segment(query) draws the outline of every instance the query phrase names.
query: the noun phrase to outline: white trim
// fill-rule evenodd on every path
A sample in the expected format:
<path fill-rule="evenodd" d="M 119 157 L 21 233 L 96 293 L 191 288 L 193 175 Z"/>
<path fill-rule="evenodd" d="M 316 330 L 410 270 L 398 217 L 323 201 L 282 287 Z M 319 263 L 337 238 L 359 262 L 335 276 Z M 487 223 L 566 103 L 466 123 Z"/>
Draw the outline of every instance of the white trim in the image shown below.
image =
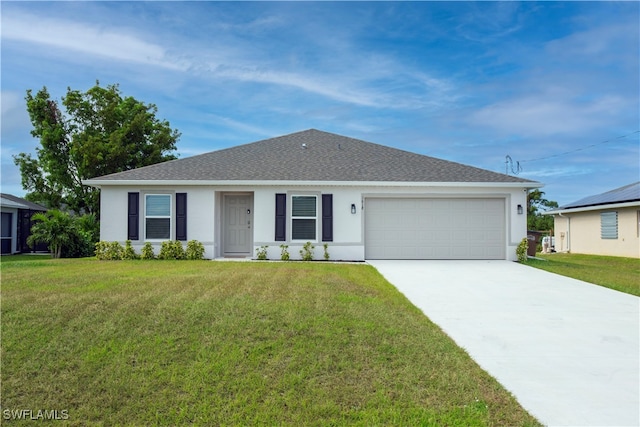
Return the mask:
<path fill-rule="evenodd" d="M 563 209 L 559 209 L 542 212 L 543 215 L 552 215 L 567 214 L 571 213 L 592 211 L 603 210 L 615 209 L 640 206 L 640 201 L 632 201 L 634 202 L 629 202 L 589 206 L 573 208 Z"/>
<path fill-rule="evenodd" d="M 394 181 L 317 181 L 273 180 L 256 181 L 252 180 L 197 180 L 112 180 L 91 179 L 82 181 L 83 185 L 96 187 L 107 186 L 228 186 L 251 186 L 255 187 L 276 186 L 310 186 L 364 187 L 468 187 L 475 188 L 482 187 L 515 188 L 531 189 L 543 187 L 544 184 L 537 182 L 420 182 Z"/>

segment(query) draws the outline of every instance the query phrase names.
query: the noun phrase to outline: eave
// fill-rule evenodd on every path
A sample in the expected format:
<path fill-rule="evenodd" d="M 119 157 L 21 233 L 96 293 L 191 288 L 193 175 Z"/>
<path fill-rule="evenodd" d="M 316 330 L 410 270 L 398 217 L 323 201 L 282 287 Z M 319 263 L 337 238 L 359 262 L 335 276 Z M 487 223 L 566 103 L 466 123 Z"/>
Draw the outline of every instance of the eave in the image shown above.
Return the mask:
<path fill-rule="evenodd" d="M 541 213 L 544 215 L 561 215 L 582 212 L 616 209 L 631 207 L 640 207 L 640 200 L 628 202 L 607 204 L 580 207 L 564 209 L 559 209 L 543 212 Z"/>
<path fill-rule="evenodd" d="M 395 181 L 322 181 L 272 180 L 264 181 L 242 180 L 231 181 L 227 180 L 112 180 L 91 179 L 81 182 L 86 185 L 98 188 L 116 186 L 224 186 L 252 186 L 256 187 L 285 186 L 291 187 L 298 186 L 309 186 L 362 187 L 470 187 L 477 188 L 481 187 L 514 188 L 531 189 L 543 187 L 542 183 L 530 181 L 526 182 L 417 182 Z"/>

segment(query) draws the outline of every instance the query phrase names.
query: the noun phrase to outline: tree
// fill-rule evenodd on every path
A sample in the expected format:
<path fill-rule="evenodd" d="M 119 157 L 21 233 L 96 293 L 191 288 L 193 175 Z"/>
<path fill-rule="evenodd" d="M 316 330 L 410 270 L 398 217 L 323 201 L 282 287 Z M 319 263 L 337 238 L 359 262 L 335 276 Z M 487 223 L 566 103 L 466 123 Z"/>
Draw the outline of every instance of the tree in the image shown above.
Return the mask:
<path fill-rule="evenodd" d="M 47 244 L 53 257 L 60 258 L 62 254 L 63 247 L 71 245 L 76 234 L 75 226 L 73 217 L 66 213 L 58 210 L 50 210 L 46 212 L 34 214 L 32 218 L 35 222 L 31 229 L 31 234 L 27 239 L 27 243 L 32 247 L 37 243 L 43 243 Z"/>
<path fill-rule="evenodd" d="M 536 189 L 529 192 L 527 201 L 528 209 L 527 226 L 529 230 L 552 230 L 554 225 L 554 221 L 552 216 L 541 214 L 540 209 L 544 211 L 549 209 L 558 207 L 558 203 L 554 201 L 549 201 L 543 197 L 545 193 L 537 189 Z"/>
<path fill-rule="evenodd" d="M 20 169 L 23 188 L 28 192 L 25 198 L 52 208 L 67 208 L 79 213 L 99 213 L 99 193 L 97 189 L 82 185 L 83 180 L 175 159 L 176 143 L 180 136 L 178 130 L 172 130 L 168 121 L 156 119 L 157 107 L 153 104 L 145 104 L 131 97 L 123 97 L 118 85 L 110 85 L 105 88 L 98 84 L 84 93 L 70 88 L 61 100 L 67 114 L 60 109 L 59 102 L 52 100 L 45 86 L 34 96 L 31 90 L 27 91 L 26 100 L 27 108 L 33 127 L 31 134 L 40 140 L 41 146 L 37 149 L 35 158 L 26 152 L 14 156 L 14 162 Z"/>
<path fill-rule="evenodd" d="M 34 214 L 32 218 L 34 223 L 31 229 L 31 235 L 27 238 L 27 242 L 31 247 L 40 242 L 47 244 L 53 258 L 72 258 L 93 256 L 96 244 L 99 239 L 99 225 L 94 214 L 86 214 L 82 216 L 74 216 L 59 210 L 53 209 L 43 213 Z"/>

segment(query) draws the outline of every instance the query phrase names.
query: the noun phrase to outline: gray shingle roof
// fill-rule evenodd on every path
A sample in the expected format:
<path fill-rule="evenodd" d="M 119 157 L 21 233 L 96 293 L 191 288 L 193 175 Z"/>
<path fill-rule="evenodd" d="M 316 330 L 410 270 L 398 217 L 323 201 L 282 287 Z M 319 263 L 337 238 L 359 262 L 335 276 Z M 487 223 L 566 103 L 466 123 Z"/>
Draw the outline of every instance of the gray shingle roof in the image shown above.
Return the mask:
<path fill-rule="evenodd" d="M 102 181 L 135 180 L 145 180 L 284 181 L 359 181 L 392 182 L 477 182 L 506 183 L 536 183 L 529 180 L 418 154 L 318 130 L 312 129 L 304 131 L 259 141 L 248 144 L 95 178 Z"/>
<path fill-rule="evenodd" d="M 47 211 L 48 209 L 43 206 L 13 195 L 5 193 L 0 193 L 0 205 L 8 207 L 12 207 L 20 209 L 27 209 L 39 211 Z"/>
<path fill-rule="evenodd" d="M 611 204 L 638 201 L 640 201 L 640 181 L 607 192 L 587 197 L 558 208 L 560 209 L 564 209 Z"/>

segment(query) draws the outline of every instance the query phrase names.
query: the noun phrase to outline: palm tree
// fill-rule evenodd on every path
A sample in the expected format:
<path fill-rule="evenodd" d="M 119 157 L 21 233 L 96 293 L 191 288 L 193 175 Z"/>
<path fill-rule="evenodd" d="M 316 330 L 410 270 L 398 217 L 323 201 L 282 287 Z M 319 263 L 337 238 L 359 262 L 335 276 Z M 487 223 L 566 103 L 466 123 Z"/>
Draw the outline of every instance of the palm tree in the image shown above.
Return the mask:
<path fill-rule="evenodd" d="M 63 247 L 70 244 L 76 234 L 76 225 L 74 220 L 69 214 L 56 210 L 50 210 L 45 213 L 38 213 L 33 215 L 32 219 L 37 222 L 31 227 L 31 233 L 26 242 L 32 247 L 39 242 L 46 243 L 49 247 L 53 258 L 60 258 Z"/>

